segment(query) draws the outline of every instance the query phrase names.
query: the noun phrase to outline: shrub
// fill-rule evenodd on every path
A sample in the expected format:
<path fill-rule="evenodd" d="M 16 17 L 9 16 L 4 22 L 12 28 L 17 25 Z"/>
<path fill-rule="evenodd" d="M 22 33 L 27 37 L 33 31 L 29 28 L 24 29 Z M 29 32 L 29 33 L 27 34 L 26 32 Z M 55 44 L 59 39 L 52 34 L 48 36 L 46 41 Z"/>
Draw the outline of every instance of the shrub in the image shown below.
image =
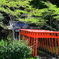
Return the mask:
<path fill-rule="evenodd" d="M 0 43 L 0 59 L 23 59 L 24 57 L 24 59 L 30 56 L 31 55 L 31 51 L 29 46 L 27 46 L 27 42 L 25 40 L 25 42 L 22 40 L 17 40 L 9 41 L 9 42 L 1 40 Z"/>

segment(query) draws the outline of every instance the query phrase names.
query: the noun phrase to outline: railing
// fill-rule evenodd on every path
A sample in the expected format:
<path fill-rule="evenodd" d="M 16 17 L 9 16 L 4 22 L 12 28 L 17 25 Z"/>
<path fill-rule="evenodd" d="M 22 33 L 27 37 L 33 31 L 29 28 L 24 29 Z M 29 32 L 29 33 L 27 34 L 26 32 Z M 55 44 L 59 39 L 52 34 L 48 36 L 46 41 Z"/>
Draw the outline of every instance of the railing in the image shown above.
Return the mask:
<path fill-rule="evenodd" d="M 38 48 L 40 47 L 44 49 L 50 51 L 48 52 L 55 53 L 57 55 L 58 55 L 59 45 L 59 32 L 55 31 L 45 30 L 37 29 L 39 30 L 35 29 L 18 29 L 22 32 L 20 32 L 21 36 L 21 38 L 24 37 L 25 41 L 27 38 L 28 42 L 28 45 L 31 46 L 32 50 L 32 54 L 35 58 L 38 54 Z"/>

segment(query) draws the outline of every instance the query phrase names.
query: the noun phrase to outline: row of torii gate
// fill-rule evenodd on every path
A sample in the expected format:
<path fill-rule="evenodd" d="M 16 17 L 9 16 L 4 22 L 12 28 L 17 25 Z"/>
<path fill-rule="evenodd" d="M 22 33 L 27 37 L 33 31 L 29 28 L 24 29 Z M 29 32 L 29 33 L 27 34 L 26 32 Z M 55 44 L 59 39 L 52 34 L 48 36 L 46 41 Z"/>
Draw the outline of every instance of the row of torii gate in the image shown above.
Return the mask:
<path fill-rule="evenodd" d="M 24 36 L 24 40 L 28 40 L 28 45 L 31 46 L 32 50 L 32 55 L 35 57 L 37 57 L 38 53 L 38 48 L 41 48 L 47 50 L 47 51 L 52 53 L 58 55 L 59 49 L 59 32 L 55 31 L 46 30 L 38 29 L 18 29 L 20 30 L 19 34 L 21 34 L 21 40 Z"/>

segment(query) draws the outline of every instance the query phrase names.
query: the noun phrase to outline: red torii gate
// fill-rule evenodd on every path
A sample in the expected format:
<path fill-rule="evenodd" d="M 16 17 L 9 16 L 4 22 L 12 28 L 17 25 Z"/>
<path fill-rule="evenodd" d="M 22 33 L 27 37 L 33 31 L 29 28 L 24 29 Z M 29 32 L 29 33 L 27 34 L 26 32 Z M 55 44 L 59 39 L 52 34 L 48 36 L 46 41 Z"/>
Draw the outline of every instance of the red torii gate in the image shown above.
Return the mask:
<path fill-rule="evenodd" d="M 27 38 L 28 42 L 28 45 L 31 46 L 32 50 L 32 54 L 35 58 L 38 54 L 38 48 L 40 47 L 49 51 L 49 52 L 56 53 L 54 54 L 58 55 L 58 51 L 59 43 L 59 32 L 55 31 L 46 30 L 38 29 L 19 29 L 21 32 L 18 33 L 21 34 L 21 40 L 23 36 L 26 41 Z"/>

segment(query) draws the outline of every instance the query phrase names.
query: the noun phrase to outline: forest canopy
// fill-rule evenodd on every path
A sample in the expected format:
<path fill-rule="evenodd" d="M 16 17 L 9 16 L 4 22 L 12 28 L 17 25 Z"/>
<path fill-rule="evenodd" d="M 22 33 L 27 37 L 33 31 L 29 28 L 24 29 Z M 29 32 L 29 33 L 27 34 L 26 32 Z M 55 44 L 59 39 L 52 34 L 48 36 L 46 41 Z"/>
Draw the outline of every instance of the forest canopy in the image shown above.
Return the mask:
<path fill-rule="evenodd" d="M 58 3 L 55 3 L 59 1 L 56 0 L 56 2 L 52 0 L 1 0 L 0 3 L 0 13 L 3 15 L 1 16 L 2 18 L 0 18 L 0 21 L 2 19 L 2 22 L 5 24 L 7 24 L 9 20 L 15 20 L 24 21 L 26 23 L 31 24 L 29 23 L 34 23 L 41 28 L 45 29 L 49 29 L 52 30 L 50 29 L 55 30 L 59 30 L 59 9 L 58 5 L 59 7 Z"/>

